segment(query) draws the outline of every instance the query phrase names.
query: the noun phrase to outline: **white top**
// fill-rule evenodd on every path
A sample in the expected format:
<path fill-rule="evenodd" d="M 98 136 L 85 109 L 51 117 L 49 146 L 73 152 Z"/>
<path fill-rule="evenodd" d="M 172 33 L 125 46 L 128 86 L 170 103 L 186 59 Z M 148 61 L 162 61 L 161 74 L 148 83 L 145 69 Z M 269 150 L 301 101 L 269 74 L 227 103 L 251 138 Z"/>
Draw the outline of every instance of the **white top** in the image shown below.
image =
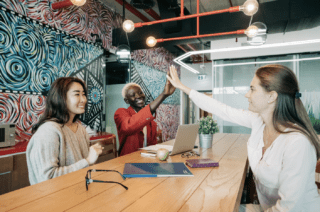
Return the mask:
<path fill-rule="evenodd" d="M 264 147 L 263 137 L 263 133 L 265 125 L 260 115 L 246 110 L 233 108 L 203 94 L 191 90 L 190 97 L 197 106 L 204 110 L 216 115 L 224 120 L 238 124 L 252 129 L 251 135 L 247 144 L 249 163 L 255 177 L 255 182 L 260 203 L 263 210 L 268 212 L 275 211 L 306 212 L 320 212 L 320 199 L 315 182 L 315 170 L 317 161 L 315 148 L 307 138 L 302 134 L 297 132 L 285 134 L 280 134 L 268 149 L 267 149 L 262 158 L 262 147 Z"/>

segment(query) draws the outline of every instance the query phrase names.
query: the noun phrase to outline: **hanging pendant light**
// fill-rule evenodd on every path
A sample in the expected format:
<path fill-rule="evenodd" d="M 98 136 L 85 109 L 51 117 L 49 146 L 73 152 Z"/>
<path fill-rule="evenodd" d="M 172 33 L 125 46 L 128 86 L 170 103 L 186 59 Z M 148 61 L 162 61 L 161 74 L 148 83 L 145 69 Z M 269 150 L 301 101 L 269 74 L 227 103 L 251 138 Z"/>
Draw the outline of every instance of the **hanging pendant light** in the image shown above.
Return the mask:
<path fill-rule="evenodd" d="M 267 34 L 267 27 L 264 23 L 260 22 L 255 22 L 248 28 L 253 27 L 255 32 L 254 31 L 255 36 L 248 36 L 247 39 L 247 43 L 249 43 L 251 45 L 261 45 L 265 43 L 266 42 Z"/>
<path fill-rule="evenodd" d="M 121 63 L 128 63 L 130 61 L 131 57 L 130 53 L 130 49 L 128 45 L 122 44 L 123 45 L 119 45 L 116 51 L 117 61 Z"/>
<path fill-rule="evenodd" d="M 153 36 L 149 36 L 146 41 L 146 44 L 150 47 L 154 47 L 156 45 L 157 41 Z"/>
<path fill-rule="evenodd" d="M 132 32 L 135 28 L 134 25 L 133 21 L 129 20 L 125 20 L 127 21 L 124 21 L 122 26 L 124 31 L 128 33 Z"/>
<path fill-rule="evenodd" d="M 255 0 L 248 0 L 241 6 L 240 7 L 240 11 L 243 11 L 244 14 L 248 16 L 252 16 L 253 15 L 257 12 L 259 7 L 259 3 Z"/>

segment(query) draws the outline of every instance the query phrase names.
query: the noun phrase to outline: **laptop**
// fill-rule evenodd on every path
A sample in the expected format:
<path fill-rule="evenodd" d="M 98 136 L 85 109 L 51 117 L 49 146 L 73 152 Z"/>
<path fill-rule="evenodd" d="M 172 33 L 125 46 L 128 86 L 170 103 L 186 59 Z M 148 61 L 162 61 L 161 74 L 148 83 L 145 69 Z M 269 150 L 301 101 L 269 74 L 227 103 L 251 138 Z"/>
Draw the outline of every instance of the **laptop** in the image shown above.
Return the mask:
<path fill-rule="evenodd" d="M 170 155 L 174 155 L 188 151 L 191 151 L 194 147 L 196 140 L 198 134 L 199 124 L 190 124 L 186 125 L 179 125 L 175 139 L 173 139 L 174 143 L 173 146 L 169 145 L 161 145 L 159 144 L 142 148 L 140 149 L 148 150 L 152 152 L 156 152 L 158 149 L 163 148 L 168 149 L 170 153 Z"/>
<path fill-rule="evenodd" d="M 170 151 L 170 155 L 174 155 L 188 151 L 191 151 L 194 147 L 196 140 L 198 134 L 199 124 L 189 124 L 187 125 L 179 125 L 174 144 L 171 153 Z"/>

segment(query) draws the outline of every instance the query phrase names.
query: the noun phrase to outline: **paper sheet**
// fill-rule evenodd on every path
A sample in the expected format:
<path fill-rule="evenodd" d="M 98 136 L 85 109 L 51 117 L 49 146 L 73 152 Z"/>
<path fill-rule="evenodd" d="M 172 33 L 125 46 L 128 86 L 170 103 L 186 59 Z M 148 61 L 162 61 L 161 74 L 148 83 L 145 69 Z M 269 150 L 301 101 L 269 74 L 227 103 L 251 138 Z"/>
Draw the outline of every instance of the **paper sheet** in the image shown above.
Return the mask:
<path fill-rule="evenodd" d="M 173 147 L 174 146 L 168 145 L 164 145 L 156 144 L 158 145 L 153 145 L 142 148 L 139 149 L 150 151 L 156 151 L 161 148 L 167 149 L 168 151 L 172 151 Z"/>

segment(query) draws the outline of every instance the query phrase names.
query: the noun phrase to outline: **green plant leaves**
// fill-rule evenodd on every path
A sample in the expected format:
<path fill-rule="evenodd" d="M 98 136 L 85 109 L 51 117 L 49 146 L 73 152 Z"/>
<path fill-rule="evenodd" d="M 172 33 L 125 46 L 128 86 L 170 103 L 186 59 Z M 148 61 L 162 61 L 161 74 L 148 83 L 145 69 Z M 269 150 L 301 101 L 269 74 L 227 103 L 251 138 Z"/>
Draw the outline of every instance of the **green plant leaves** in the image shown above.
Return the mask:
<path fill-rule="evenodd" d="M 213 118 L 209 116 L 201 118 L 199 121 L 198 121 L 200 125 L 199 128 L 199 134 L 213 134 L 219 131 L 219 129 L 216 122 L 212 119 Z"/>

